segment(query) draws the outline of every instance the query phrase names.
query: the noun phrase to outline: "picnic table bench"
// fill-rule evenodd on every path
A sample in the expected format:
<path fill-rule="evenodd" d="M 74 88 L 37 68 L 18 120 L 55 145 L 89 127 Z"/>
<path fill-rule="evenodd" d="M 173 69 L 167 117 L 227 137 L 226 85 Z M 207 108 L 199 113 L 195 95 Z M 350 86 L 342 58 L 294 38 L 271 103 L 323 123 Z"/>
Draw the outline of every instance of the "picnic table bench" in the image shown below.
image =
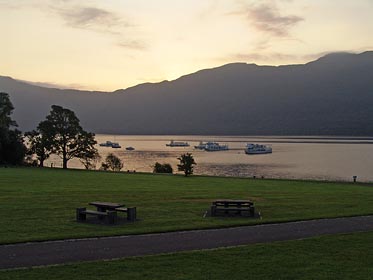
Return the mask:
<path fill-rule="evenodd" d="M 86 216 L 89 215 L 93 215 L 98 216 L 99 219 L 107 218 L 107 222 L 110 224 L 115 224 L 117 219 L 117 212 L 115 211 L 100 211 L 88 210 L 85 208 L 77 208 L 76 213 L 77 217 L 77 221 L 82 221 L 86 220 Z"/>
<path fill-rule="evenodd" d="M 249 216 L 254 216 L 255 214 L 255 209 L 254 204 L 252 201 L 248 200 L 233 200 L 229 199 L 227 200 L 219 199 L 221 200 L 216 200 L 212 202 L 211 209 L 211 216 L 215 216 L 219 214 L 224 214 L 233 213 L 241 215 L 241 217 L 244 212 L 247 212 Z"/>
<path fill-rule="evenodd" d="M 97 211 L 114 211 L 127 213 L 127 220 L 131 221 L 135 221 L 136 219 L 136 207 L 123 207 L 126 205 L 122 204 L 107 202 L 103 202 L 97 201 L 95 202 L 90 202 L 89 205 L 95 206 L 97 209 Z"/>
<path fill-rule="evenodd" d="M 86 220 L 86 215 L 93 215 L 97 216 L 101 220 L 106 217 L 109 224 L 116 223 L 117 219 L 117 212 L 123 212 L 127 213 L 127 220 L 132 221 L 136 221 L 136 207 L 130 207 L 124 208 L 124 204 L 108 202 L 95 201 L 88 204 L 96 207 L 97 211 L 92 210 L 88 210 L 85 208 L 77 208 L 77 220 L 82 221 Z"/>

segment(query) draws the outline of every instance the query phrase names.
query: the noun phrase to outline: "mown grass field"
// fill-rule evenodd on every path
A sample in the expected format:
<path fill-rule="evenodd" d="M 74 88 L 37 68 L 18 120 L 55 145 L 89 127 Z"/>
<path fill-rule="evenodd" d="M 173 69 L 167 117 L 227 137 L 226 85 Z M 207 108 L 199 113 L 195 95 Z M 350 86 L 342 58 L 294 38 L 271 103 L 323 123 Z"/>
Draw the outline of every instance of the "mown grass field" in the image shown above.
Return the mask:
<path fill-rule="evenodd" d="M 212 279 L 216 280 L 237 279 L 253 279 L 257 280 L 280 279 L 288 280 L 295 279 L 309 280 L 313 279 L 324 280 L 336 279 L 343 280 L 365 280 L 373 278 L 373 232 L 321 237 L 311 239 L 244 246 L 234 248 L 180 253 L 164 255 L 130 258 L 119 260 L 94 262 L 8 271 L 0 271 L 0 279 L 7 280 L 26 279 L 30 280 L 43 279 L 53 280 L 58 279 L 95 279 L 168 280 L 189 280 Z"/>
<path fill-rule="evenodd" d="M 366 184 L 333 183 L 323 182 L 275 180 L 263 180 L 193 176 L 191 177 L 144 174 L 133 174 L 75 170 L 24 168 L 0 168 L 0 240 L 0 244 L 29 241 L 144 233 L 243 225 L 333 217 L 373 214 L 373 186 Z M 131 224 L 111 226 L 77 223 L 75 219 L 75 208 L 87 206 L 88 201 L 101 201 L 122 202 L 129 206 L 137 206 L 139 222 Z M 263 218 L 259 220 L 244 218 L 203 218 L 204 212 L 209 209 L 210 202 L 218 198 L 237 199 L 252 199 Z"/>

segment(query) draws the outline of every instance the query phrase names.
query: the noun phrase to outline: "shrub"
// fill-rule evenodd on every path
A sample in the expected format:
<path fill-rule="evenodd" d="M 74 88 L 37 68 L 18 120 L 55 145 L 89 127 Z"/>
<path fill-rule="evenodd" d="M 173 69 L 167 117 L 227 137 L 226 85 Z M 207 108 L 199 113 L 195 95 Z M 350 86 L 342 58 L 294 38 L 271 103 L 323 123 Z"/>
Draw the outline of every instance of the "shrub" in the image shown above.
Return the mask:
<path fill-rule="evenodd" d="M 153 172 L 156 173 L 173 173 L 173 169 L 171 165 L 167 163 L 163 164 L 162 164 L 158 162 L 156 162 L 153 168 Z"/>
<path fill-rule="evenodd" d="M 186 154 L 182 154 L 181 156 L 177 158 L 180 162 L 181 163 L 177 165 L 178 167 L 178 171 L 183 171 L 186 177 L 187 176 L 193 174 L 193 169 L 195 164 L 196 166 L 196 163 L 192 155 L 193 154 L 187 153 Z"/>
<path fill-rule="evenodd" d="M 101 170 L 106 170 L 119 171 L 123 168 L 124 164 L 123 163 L 118 157 L 111 153 L 106 157 L 106 158 L 104 163 L 102 163 Z"/>

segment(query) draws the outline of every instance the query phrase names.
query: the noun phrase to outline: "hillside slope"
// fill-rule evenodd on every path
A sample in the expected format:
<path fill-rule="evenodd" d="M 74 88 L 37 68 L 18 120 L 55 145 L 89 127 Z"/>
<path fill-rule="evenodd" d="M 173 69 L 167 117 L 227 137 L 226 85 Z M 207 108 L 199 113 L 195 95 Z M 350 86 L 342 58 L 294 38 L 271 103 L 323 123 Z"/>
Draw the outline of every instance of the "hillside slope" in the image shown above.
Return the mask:
<path fill-rule="evenodd" d="M 99 133 L 150 134 L 161 134 L 276 135 L 373 135 L 373 68 L 373 51 L 360 54 L 340 53 L 331 54 L 304 65 L 292 65 L 276 67 L 242 63 L 234 63 L 211 69 L 202 70 L 169 82 L 143 84 L 130 88 L 109 93 L 53 89 L 35 86 L 6 77 L 0 77 L 0 90 L 9 93 L 16 109 L 14 116 L 22 130 L 31 130 L 47 115 L 52 104 L 62 105 L 75 111 L 86 129 Z"/>

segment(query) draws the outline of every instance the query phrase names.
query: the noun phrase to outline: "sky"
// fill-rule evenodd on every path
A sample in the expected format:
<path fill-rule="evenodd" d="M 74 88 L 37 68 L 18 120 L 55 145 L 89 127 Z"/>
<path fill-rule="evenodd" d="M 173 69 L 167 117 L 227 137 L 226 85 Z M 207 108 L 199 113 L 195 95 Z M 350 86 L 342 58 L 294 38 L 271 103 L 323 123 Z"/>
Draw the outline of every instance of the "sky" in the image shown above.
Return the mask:
<path fill-rule="evenodd" d="M 42 85 L 65 88 L 111 91 L 147 82 L 159 82 L 165 80 L 173 80 L 183 75 L 233 62 L 255 63 L 259 65 L 279 65 L 305 63 L 331 52 L 349 51 L 357 53 L 373 49 L 373 0 L 162 0 L 0 0 L 0 75 L 27 81 L 38 82 Z"/>

